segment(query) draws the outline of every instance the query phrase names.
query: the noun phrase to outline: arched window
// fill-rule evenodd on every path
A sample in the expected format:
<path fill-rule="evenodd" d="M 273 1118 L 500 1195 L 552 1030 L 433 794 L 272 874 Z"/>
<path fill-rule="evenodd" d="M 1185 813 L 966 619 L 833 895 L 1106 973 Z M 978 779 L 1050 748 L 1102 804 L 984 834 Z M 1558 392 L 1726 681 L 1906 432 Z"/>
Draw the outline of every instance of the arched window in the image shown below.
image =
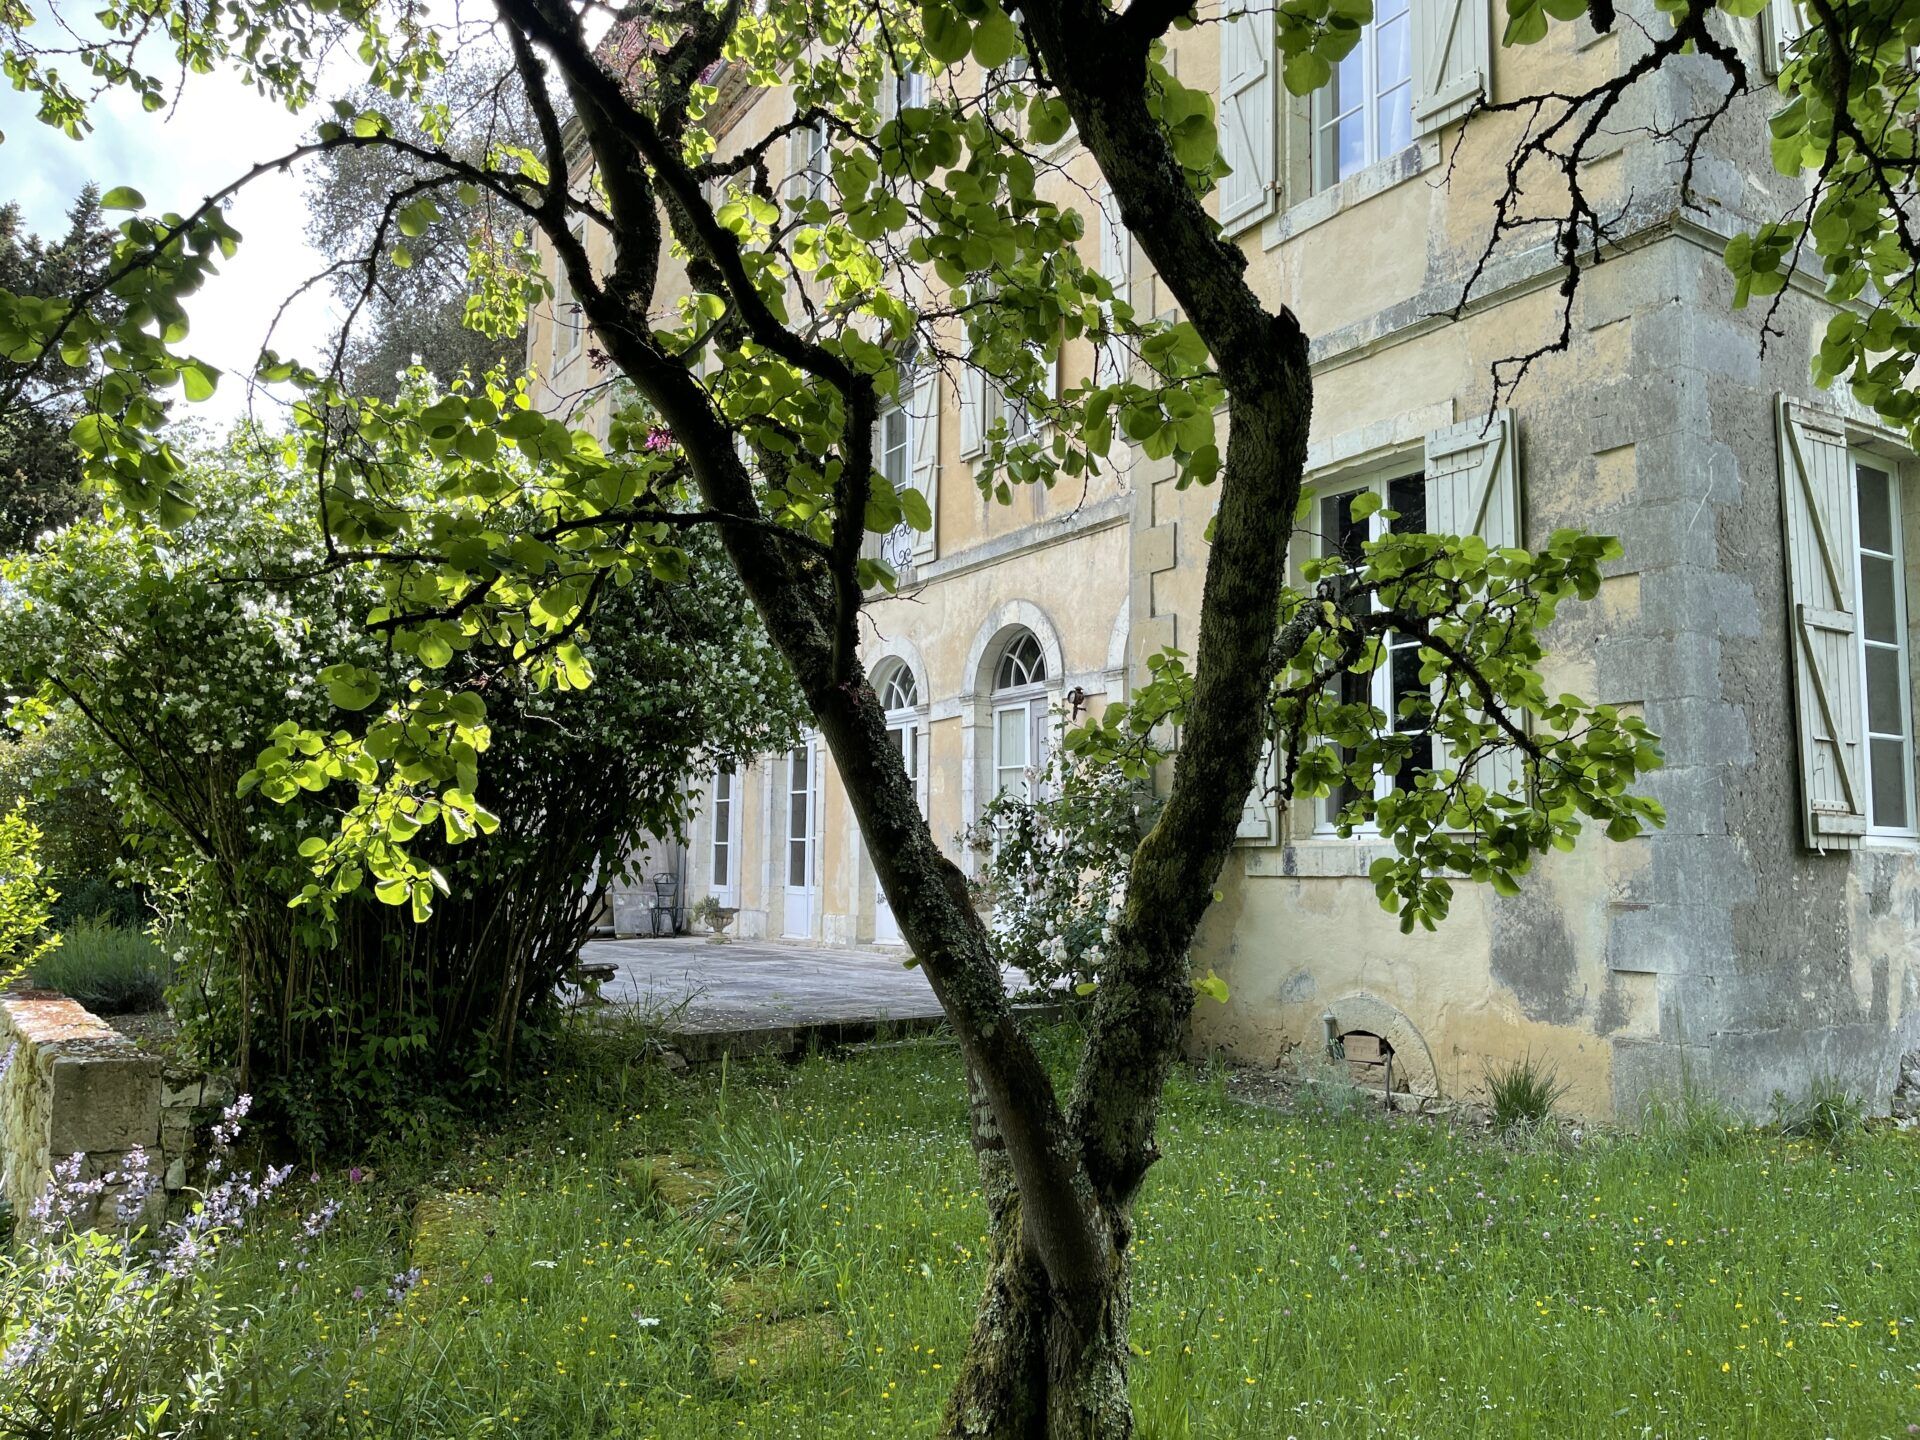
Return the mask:
<path fill-rule="evenodd" d="M 917 708 L 919 701 L 917 683 L 911 670 L 905 663 L 895 660 L 885 667 L 880 677 L 877 692 L 883 707 L 890 715 Z"/>
<path fill-rule="evenodd" d="M 1037 794 L 1037 773 L 1043 768 L 1048 745 L 1047 671 L 1044 653 L 1036 636 L 1024 627 L 1006 639 L 994 671 L 993 708 L 993 734 L 994 792 L 1030 798 Z"/>
<path fill-rule="evenodd" d="M 1029 631 L 1022 629 L 1007 642 L 996 669 L 995 692 L 1012 690 L 1035 684 L 1044 684 L 1046 680 L 1045 659 L 1037 638 Z"/>

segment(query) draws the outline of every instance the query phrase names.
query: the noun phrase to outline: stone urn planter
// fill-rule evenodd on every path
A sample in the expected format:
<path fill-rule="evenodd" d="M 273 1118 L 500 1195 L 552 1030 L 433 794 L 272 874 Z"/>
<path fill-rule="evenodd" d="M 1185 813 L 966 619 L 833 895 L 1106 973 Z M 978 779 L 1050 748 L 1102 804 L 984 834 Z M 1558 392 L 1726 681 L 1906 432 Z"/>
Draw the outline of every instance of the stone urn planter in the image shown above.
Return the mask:
<path fill-rule="evenodd" d="M 691 918 L 707 928 L 709 943 L 723 944 L 729 943 L 732 937 L 726 933 L 739 912 L 736 907 L 722 906 L 710 896 L 697 903 L 691 913 Z"/>

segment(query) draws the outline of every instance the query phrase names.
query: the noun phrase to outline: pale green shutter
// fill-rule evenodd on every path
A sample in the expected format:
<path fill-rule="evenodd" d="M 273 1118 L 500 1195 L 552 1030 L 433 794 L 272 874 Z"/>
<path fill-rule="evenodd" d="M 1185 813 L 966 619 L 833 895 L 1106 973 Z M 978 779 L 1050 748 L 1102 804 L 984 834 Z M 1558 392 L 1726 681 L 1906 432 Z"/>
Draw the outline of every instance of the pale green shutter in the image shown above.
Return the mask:
<path fill-rule="evenodd" d="M 1277 143 L 1274 82 L 1276 47 L 1272 6 L 1241 0 L 1226 0 L 1220 32 L 1219 148 L 1232 172 L 1220 182 L 1219 222 L 1230 233 L 1263 219 L 1272 210 Z"/>
<path fill-rule="evenodd" d="M 1781 494 L 1805 841 L 1813 849 L 1856 848 L 1867 827 L 1855 596 L 1856 537 L 1852 471 L 1844 430 L 1836 418 L 1782 396 L 1776 408 L 1781 467 Z"/>
<path fill-rule="evenodd" d="M 962 366 L 959 380 L 960 455 L 962 459 L 972 459 L 981 454 L 984 448 L 988 384 L 985 374 L 969 362 Z"/>
<path fill-rule="evenodd" d="M 1426 446 L 1427 529 L 1432 534 L 1461 536 L 1478 535 L 1494 548 L 1517 547 L 1522 539 L 1521 494 L 1515 422 L 1511 410 L 1500 409 L 1490 417 L 1483 415 L 1429 434 Z M 1524 771 L 1519 753 L 1507 747 L 1480 762 L 1472 779 L 1490 792 L 1519 796 Z M 1445 768 L 1453 763 L 1436 742 L 1436 763 Z"/>
<path fill-rule="evenodd" d="M 1132 256 L 1131 237 L 1120 215 L 1118 202 L 1109 187 L 1103 187 L 1100 193 L 1101 226 L 1100 239 L 1100 274 L 1111 284 L 1115 302 L 1129 305 Z M 1096 378 L 1102 383 L 1116 383 L 1129 377 L 1131 357 L 1126 339 L 1111 333 L 1099 348 L 1101 372 Z"/>
<path fill-rule="evenodd" d="M 1762 61 L 1766 74 L 1777 77 L 1793 57 L 1793 47 L 1806 30 L 1806 23 L 1796 0 L 1770 0 L 1761 14 Z"/>
<path fill-rule="evenodd" d="M 911 433 L 910 473 L 911 483 L 925 498 L 934 523 L 926 532 L 916 532 L 912 544 L 915 558 L 931 558 L 937 551 L 938 489 L 940 450 L 941 375 L 938 367 L 930 367 L 922 372 L 913 388 L 909 411 Z"/>
<path fill-rule="evenodd" d="M 1411 0 L 1414 80 L 1413 119 L 1417 133 L 1430 134 L 1465 115 L 1487 91 L 1492 0 Z"/>

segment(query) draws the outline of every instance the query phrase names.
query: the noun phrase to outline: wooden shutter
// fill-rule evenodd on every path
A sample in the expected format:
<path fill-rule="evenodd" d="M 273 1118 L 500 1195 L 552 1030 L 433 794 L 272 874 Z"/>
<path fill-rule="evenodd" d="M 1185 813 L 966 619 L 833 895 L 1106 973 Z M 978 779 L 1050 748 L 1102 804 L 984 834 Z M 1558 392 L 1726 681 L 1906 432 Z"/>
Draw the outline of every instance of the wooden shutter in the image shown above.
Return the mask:
<path fill-rule="evenodd" d="M 1276 48 L 1272 7 L 1247 0 L 1227 0 L 1220 29 L 1221 51 L 1220 63 L 1219 146 L 1231 172 L 1220 184 L 1220 223 L 1230 233 L 1263 219 L 1272 210 L 1277 142 L 1274 83 Z"/>
<path fill-rule="evenodd" d="M 987 418 L 988 382 L 984 373 L 971 363 L 962 365 L 959 385 L 960 455 L 962 459 L 973 459 L 983 452 Z"/>
<path fill-rule="evenodd" d="M 924 496 L 934 523 L 927 531 L 914 533 L 913 552 L 916 558 L 929 558 L 937 551 L 938 491 L 940 449 L 941 375 L 938 368 L 930 366 L 920 373 L 913 388 L 908 413 L 911 427 L 910 482 Z"/>
<path fill-rule="evenodd" d="M 1492 0 L 1411 0 L 1414 78 L 1413 121 L 1418 134 L 1430 134 L 1465 115 L 1486 91 L 1490 37 Z"/>
<path fill-rule="evenodd" d="M 1273 744 L 1270 739 L 1262 748 L 1254 785 L 1245 802 L 1235 835 L 1236 842 L 1270 845 L 1278 842 L 1278 818 L 1274 798 L 1269 792 L 1275 780 L 1275 760 Z"/>
<path fill-rule="evenodd" d="M 1760 15 L 1763 69 L 1770 76 L 1779 76 L 1793 57 L 1793 46 L 1806 31 L 1806 24 L 1796 0 L 1770 0 Z"/>
<path fill-rule="evenodd" d="M 1430 433 L 1426 445 L 1427 526 L 1429 533 L 1460 536 L 1479 535 L 1493 548 L 1518 547 L 1522 539 L 1521 487 L 1517 459 L 1517 434 L 1512 410 L 1503 409 Z M 1520 755 L 1512 749 L 1503 749 L 1480 762 L 1472 778 L 1490 792 L 1517 795 L 1524 776 Z M 1453 763 L 1436 739 L 1436 763 L 1444 769 Z"/>
<path fill-rule="evenodd" d="M 1777 414 L 1795 704 L 1805 839 L 1812 849 L 1855 848 L 1868 825 L 1863 784 L 1861 695 L 1856 630 L 1855 580 L 1856 540 L 1852 469 L 1843 428 L 1836 418 L 1781 396 Z"/>
<path fill-rule="evenodd" d="M 1118 203 L 1109 186 L 1100 191 L 1101 220 L 1099 270 L 1112 287 L 1115 302 L 1130 304 L 1130 288 L 1132 257 L 1132 239 L 1120 215 Z M 1103 383 L 1116 383 L 1129 377 L 1131 356 L 1126 341 L 1117 335 L 1106 339 L 1099 351 L 1101 373 L 1096 378 Z"/>

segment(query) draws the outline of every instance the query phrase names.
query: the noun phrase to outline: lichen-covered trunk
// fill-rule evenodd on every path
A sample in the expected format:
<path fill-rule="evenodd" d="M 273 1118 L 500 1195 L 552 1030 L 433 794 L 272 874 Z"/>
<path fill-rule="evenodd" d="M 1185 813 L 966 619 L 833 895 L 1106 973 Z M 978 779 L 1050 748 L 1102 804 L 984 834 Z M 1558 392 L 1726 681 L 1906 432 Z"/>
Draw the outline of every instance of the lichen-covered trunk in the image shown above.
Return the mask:
<path fill-rule="evenodd" d="M 1133 1434 L 1128 1388 L 1128 1325 L 1130 1290 L 1126 1249 L 1117 1247 L 1113 1269 L 1094 1304 L 1064 1305 L 1051 1289 L 1045 1271 L 1020 1240 L 1017 1215 L 1003 1225 L 997 1216 L 991 1235 L 988 1276 L 963 1365 L 948 1402 L 945 1430 L 951 1440 L 1125 1440 Z"/>

